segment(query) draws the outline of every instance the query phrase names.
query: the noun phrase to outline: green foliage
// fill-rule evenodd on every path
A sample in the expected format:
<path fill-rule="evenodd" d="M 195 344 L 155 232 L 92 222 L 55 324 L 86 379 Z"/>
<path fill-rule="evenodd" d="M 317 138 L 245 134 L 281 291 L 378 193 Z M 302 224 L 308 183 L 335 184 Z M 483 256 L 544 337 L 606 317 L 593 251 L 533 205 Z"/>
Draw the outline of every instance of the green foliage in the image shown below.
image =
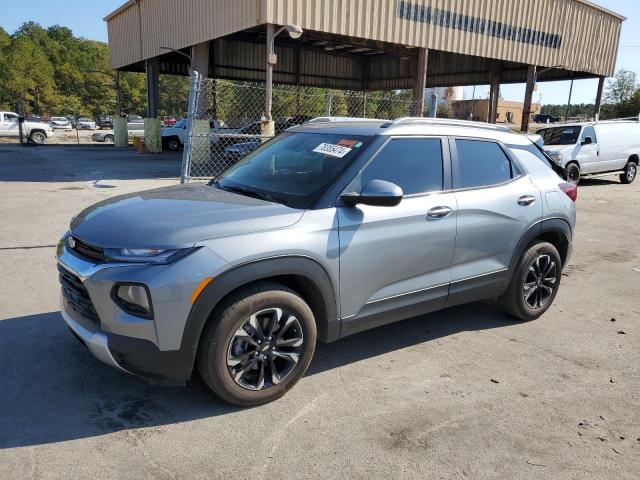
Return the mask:
<path fill-rule="evenodd" d="M 55 25 L 46 29 L 33 22 L 26 22 L 11 35 L 0 28 L 0 109 L 19 110 L 19 106 L 23 105 L 25 114 L 76 115 L 91 117 L 103 113 L 115 115 L 116 109 L 115 76 L 108 66 L 108 49 L 105 43 L 74 37 L 72 31 L 66 27 Z M 122 77 L 123 112 L 134 114 L 144 113 L 146 102 L 146 88 L 143 74 L 125 73 Z"/>

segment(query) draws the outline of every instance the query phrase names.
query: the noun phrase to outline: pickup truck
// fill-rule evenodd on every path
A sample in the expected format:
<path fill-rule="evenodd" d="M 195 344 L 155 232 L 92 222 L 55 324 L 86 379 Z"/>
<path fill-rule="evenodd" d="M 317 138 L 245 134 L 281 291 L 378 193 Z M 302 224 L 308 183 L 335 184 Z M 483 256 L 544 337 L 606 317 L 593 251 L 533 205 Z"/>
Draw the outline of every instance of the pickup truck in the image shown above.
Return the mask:
<path fill-rule="evenodd" d="M 47 138 L 53 136 L 53 130 L 49 124 L 41 122 L 25 121 L 22 127 L 24 137 L 28 139 L 33 143 L 40 144 L 44 143 Z M 19 129 L 18 114 L 13 112 L 0 112 L 0 137 L 8 137 L 19 138 Z"/>
<path fill-rule="evenodd" d="M 161 133 L 163 149 L 174 151 L 182 148 L 186 141 L 186 135 L 187 119 L 182 119 L 171 127 L 165 127 L 161 129 Z M 220 136 L 236 133 L 238 129 L 228 129 L 224 123 L 213 118 L 210 122 L 210 140 L 212 144 L 217 142 Z"/>

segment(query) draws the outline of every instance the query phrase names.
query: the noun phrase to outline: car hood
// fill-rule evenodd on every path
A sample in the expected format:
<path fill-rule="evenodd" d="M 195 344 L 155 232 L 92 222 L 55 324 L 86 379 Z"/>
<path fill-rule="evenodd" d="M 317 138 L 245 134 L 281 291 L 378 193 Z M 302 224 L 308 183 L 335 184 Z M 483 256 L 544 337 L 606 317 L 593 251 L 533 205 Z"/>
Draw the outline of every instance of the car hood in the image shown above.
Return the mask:
<path fill-rule="evenodd" d="M 303 211 L 275 203 L 223 191 L 211 186 L 200 184 L 188 184 L 168 187 L 114 197 L 87 208 L 74 218 L 71 223 L 72 234 L 89 243 L 106 248 L 141 248 L 145 247 L 168 248 L 188 247 L 202 240 L 283 228 L 294 224 L 301 218 Z"/>
<path fill-rule="evenodd" d="M 543 150 L 548 153 L 557 153 L 562 151 L 571 149 L 574 145 L 543 145 Z"/>

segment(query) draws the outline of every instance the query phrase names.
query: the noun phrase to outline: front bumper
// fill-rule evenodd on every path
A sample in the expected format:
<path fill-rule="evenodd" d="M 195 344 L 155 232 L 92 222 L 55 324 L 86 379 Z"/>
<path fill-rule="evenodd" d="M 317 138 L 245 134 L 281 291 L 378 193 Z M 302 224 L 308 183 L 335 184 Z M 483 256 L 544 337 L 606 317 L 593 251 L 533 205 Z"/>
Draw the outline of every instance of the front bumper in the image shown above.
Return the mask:
<path fill-rule="evenodd" d="M 192 308 L 190 296 L 203 278 L 216 275 L 227 263 L 208 249 L 203 248 L 184 258 L 168 265 L 156 265 L 121 263 L 96 263 L 71 251 L 63 241 L 58 249 L 57 260 L 62 272 L 61 279 L 68 273 L 74 276 L 73 282 L 63 281 L 63 293 L 61 297 L 61 314 L 68 327 L 96 358 L 106 364 L 139 377 L 153 384 L 172 385 L 184 384 L 191 376 L 196 350 L 183 339 L 188 318 Z M 111 298 L 111 291 L 117 283 L 144 283 L 148 287 L 154 307 L 154 319 L 145 319 L 131 315 L 121 309 Z M 72 283 L 77 286 L 74 292 Z"/>
<path fill-rule="evenodd" d="M 86 328 L 77 321 L 72 318 L 71 313 L 67 311 L 67 303 L 61 295 L 61 314 L 65 322 L 69 328 L 75 335 L 89 350 L 98 360 L 108 365 L 121 370 L 125 372 L 130 373 L 119 365 L 109 349 L 108 340 L 107 336 L 103 333 L 99 332 L 92 332 Z"/>

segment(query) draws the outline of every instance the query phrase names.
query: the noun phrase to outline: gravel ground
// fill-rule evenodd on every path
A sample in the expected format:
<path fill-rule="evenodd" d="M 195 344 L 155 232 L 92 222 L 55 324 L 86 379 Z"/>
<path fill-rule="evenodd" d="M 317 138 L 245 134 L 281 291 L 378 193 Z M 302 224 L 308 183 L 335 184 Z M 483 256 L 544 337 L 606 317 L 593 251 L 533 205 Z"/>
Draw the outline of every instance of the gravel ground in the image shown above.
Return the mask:
<path fill-rule="evenodd" d="M 505 479 L 554 478 L 571 479 L 640 478 L 640 254 L 640 181 L 628 187 L 613 179 L 585 181 L 579 190 L 579 217 L 573 256 L 565 271 L 559 295 L 550 311 L 536 322 L 518 323 L 484 303 L 464 306 L 386 326 L 327 345 L 320 345 L 308 374 L 286 397 L 272 404 L 252 409 L 234 408 L 220 401 L 196 379 L 184 388 L 152 387 L 95 361 L 67 331 L 58 312 L 59 291 L 53 248 L 77 211 L 108 196 L 175 183 L 179 170 L 179 155 L 142 155 L 110 148 L 24 147 L 0 145 L 0 272 L 3 282 L 0 297 L 0 478 L 223 478 L 227 479 L 294 478 L 501 478 Z"/>

